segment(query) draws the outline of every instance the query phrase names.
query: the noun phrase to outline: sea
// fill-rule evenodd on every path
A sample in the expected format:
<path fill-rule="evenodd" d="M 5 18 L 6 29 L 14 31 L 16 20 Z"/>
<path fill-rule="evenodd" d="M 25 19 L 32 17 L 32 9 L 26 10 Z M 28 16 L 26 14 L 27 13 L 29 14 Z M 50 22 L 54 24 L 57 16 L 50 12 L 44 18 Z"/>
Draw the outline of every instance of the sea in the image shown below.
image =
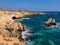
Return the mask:
<path fill-rule="evenodd" d="M 18 21 L 20 22 L 25 26 L 26 30 L 30 30 L 30 32 L 28 32 L 28 36 L 30 37 L 29 40 L 24 40 L 24 44 L 27 45 L 60 45 L 60 12 L 43 12 L 47 14 L 35 14 L 23 17 L 23 18 Z M 45 22 L 50 18 L 54 18 L 56 21 L 56 25 L 55 26 L 47 27 L 45 26 Z"/>

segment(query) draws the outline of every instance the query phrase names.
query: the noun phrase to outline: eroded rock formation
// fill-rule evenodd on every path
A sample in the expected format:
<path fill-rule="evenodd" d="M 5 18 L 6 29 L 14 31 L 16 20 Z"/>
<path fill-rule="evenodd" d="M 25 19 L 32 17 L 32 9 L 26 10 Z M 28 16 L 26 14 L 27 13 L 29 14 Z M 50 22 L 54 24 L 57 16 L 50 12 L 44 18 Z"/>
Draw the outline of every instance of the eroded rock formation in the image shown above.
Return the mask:
<path fill-rule="evenodd" d="M 9 10 L 0 10 L 0 45 L 24 45 L 24 43 L 21 37 L 22 30 L 23 31 L 25 31 L 24 28 L 23 24 L 19 23 L 20 22 L 15 22 L 14 19 L 19 19 L 25 16 L 35 14 L 47 14 L 45 13 L 39 12 L 35 12 L 23 11 L 19 11 L 15 10 L 17 11 Z"/>
<path fill-rule="evenodd" d="M 46 21 L 45 26 L 49 27 L 53 25 L 56 25 L 56 22 L 54 18 L 49 18 L 47 22 Z"/>
<path fill-rule="evenodd" d="M 14 45 L 15 43 L 19 45 L 24 45 L 24 43 L 22 39 L 22 37 L 21 37 L 22 35 L 21 35 L 22 31 L 25 31 L 24 27 L 22 23 L 16 22 L 12 18 L 14 15 L 11 16 L 11 15 L 2 15 L 0 16 L 0 44 L 5 45 L 5 44 L 8 44 L 8 45 Z M 11 42 L 11 43 L 10 42 Z M 9 43 L 10 43 L 10 44 Z"/>

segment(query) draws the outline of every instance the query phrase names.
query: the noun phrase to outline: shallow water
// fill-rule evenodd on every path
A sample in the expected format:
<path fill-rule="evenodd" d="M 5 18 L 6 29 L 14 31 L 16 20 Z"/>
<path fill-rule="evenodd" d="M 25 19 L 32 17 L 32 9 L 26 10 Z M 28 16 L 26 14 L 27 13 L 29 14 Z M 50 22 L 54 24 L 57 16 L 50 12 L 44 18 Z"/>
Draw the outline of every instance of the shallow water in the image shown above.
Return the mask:
<path fill-rule="evenodd" d="M 26 29 L 31 30 L 33 30 L 33 32 L 28 32 L 32 35 L 28 35 L 30 36 L 30 40 L 25 41 L 25 45 L 60 45 L 60 12 L 47 12 L 47 14 L 43 15 L 34 15 L 23 17 L 23 19 L 19 22 L 21 22 L 25 25 Z M 44 23 L 50 18 L 52 18 L 56 19 L 56 21 L 57 25 L 55 26 L 53 26 L 49 28 L 45 27 Z M 28 19 L 27 20 L 27 18 L 28 18 Z"/>

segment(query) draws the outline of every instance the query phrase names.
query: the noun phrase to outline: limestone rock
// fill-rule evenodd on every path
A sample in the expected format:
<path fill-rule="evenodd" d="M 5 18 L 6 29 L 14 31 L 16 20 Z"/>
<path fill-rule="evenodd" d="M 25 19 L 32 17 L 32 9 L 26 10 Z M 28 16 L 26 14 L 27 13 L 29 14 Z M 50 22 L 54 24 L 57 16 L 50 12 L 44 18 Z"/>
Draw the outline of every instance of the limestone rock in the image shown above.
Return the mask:
<path fill-rule="evenodd" d="M 54 18 L 49 18 L 47 22 L 44 24 L 48 27 L 49 27 L 53 25 L 56 25 L 56 22 Z"/>
<path fill-rule="evenodd" d="M 0 44 L 3 44 L 3 45 L 6 43 L 9 45 L 9 43 L 11 42 L 11 45 L 13 45 L 13 43 L 19 43 L 19 45 L 21 45 L 22 44 L 23 45 L 24 42 L 21 42 L 21 41 L 24 41 L 22 40 L 22 35 L 21 35 L 22 31 L 25 31 L 24 26 L 22 23 L 19 22 L 16 22 L 11 18 L 16 15 L 0 15 L 0 34 L 1 36 L 0 36 L 1 38 L 0 38 Z M 16 40 L 16 42 L 15 41 Z M 17 17 L 17 16 L 16 16 Z M 19 40 L 19 41 L 18 40 Z M 21 41 L 20 40 L 21 40 Z M 3 43 L 4 43 L 4 44 Z"/>

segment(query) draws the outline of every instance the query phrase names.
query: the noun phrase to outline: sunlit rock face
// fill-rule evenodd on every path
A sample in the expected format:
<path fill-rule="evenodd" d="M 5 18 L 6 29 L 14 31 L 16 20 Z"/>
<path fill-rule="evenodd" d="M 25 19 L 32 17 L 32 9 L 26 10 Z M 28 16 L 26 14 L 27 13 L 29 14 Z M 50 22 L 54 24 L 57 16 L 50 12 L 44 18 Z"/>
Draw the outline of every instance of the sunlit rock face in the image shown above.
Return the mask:
<path fill-rule="evenodd" d="M 21 17 L 22 17 L 35 14 L 41 14 L 42 15 L 47 13 L 41 12 L 36 12 L 26 11 L 14 10 L 8 10 L 0 9 L 0 16 L 5 15 L 12 15 L 10 16 L 14 15 L 20 18 Z"/>
<path fill-rule="evenodd" d="M 24 30 L 24 26 L 20 23 L 16 22 L 9 20 L 11 21 L 7 21 L 0 23 L 0 44 L 6 45 L 4 44 L 12 45 L 16 43 L 16 44 L 20 45 L 24 45 L 24 43 L 21 36 L 23 35 L 21 35 L 22 31 L 26 31 Z M 9 42 L 10 42 L 10 43 L 9 44 Z"/>
<path fill-rule="evenodd" d="M 47 22 L 46 21 L 45 26 L 49 27 L 53 25 L 56 25 L 56 22 L 54 18 L 49 18 Z"/>
<path fill-rule="evenodd" d="M 16 33 L 20 31 L 20 32 L 24 31 L 24 27 L 23 24 L 16 22 L 15 21 L 10 18 L 12 17 L 7 16 L 3 16 L 2 18 L 1 16 L 0 27 L 1 29 L 0 30 L 6 30 L 7 33 L 7 29 L 9 33 L 10 32 L 12 34 Z M 20 34 L 19 33 L 19 35 L 20 35 Z"/>
<path fill-rule="evenodd" d="M 21 35 L 22 31 L 25 31 L 23 24 L 15 21 L 15 20 L 12 19 L 13 16 L 14 16 L 18 17 L 16 15 L 1 15 L 0 18 L 0 44 L 5 45 L 5 44 L 12 45 L 16 43 L 16 44 L 20 45 L 24 45 L 24 43 L 21 36 L 23 35 Z M 11 42 L 10 44 L 8 43 Z"/>
<path fill-rule="evenodd" d="M 24 26 L 22 23 L 14 21 L 16 20 L 14 19 L 19 19 L 25 16 L 31 15 L 34 14 L 45 14 L 47 13 L 36 12 L 24 11 L 20 11 L 14 10 L 16 11 L 12 10 L 0 10 L 0 45 L 24 45 L 24 43 L 22 37 L 21 38 L 22 34 L 21 36 L 22 31 L 25 31 Z"/>

